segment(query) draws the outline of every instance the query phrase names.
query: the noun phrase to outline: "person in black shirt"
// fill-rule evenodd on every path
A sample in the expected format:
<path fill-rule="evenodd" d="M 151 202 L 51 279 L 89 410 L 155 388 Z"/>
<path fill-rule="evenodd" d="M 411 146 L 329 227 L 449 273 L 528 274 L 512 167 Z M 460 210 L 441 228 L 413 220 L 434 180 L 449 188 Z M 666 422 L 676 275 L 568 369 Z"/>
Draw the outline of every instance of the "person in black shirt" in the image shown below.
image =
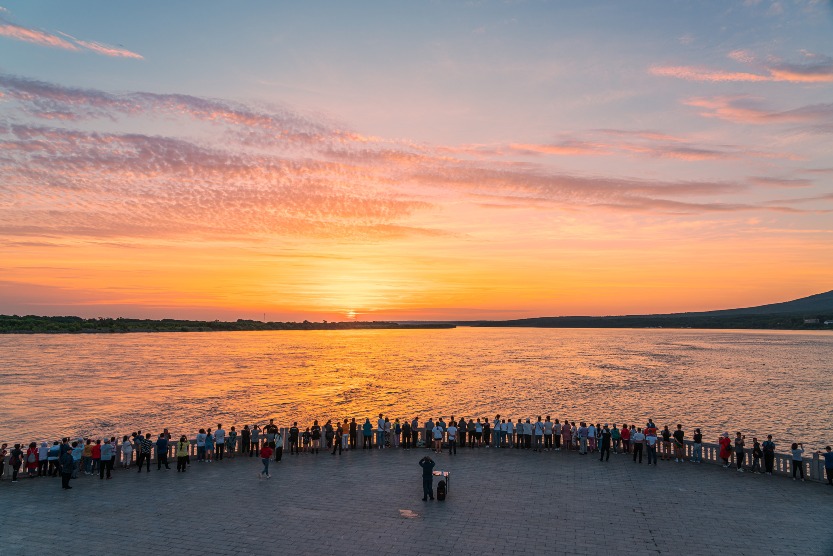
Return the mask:
<path fill-rule="evenodd" d="M 601 432 L 601 440 L 600 457 L 600 461 L 609 461 L 610 452 L 611 444 L 611 439 L 612 435 L 607 423 L 606 423 L 603 428 Z"/>
<path fill-rule="evenodd" d="M 352 450 L 356 449 L 357 445 L 357 425 L 355 417 L 351 419 L 349 426 L 349 448 Z"/>
<path fill-rule="evenodd" d="M 427 501 L 430 497 L 430 500 L 434 500 L 433 489 L 433 470 L 435 466 L 435 462 L 430 457 L 426 456 L 419 461 L 419 465 L 423 468 L 423 501 Z"/>
<path fill-rule="evenodd" d="M 246 454 L 244 453 L 249 452 L 251 458 L 251 433 L 249 429 L 248 425 L 244 425 L 244 427 L 241 431 L 241 454 Z"/>
<path fill-rule="evenodd" d="M 299 454 L 299 448 L 298 444 L 299 440 L 299 429 L 295 421 L 290 429 L 289 434 L 290 454 Z"/>
<path fill-rule="evenodd" d="M 674 443 L 675 461 L 680 463 L 684 462 L 684 432 L 681 424 L 677 424 L 677 429 L 673 432 Z"/>

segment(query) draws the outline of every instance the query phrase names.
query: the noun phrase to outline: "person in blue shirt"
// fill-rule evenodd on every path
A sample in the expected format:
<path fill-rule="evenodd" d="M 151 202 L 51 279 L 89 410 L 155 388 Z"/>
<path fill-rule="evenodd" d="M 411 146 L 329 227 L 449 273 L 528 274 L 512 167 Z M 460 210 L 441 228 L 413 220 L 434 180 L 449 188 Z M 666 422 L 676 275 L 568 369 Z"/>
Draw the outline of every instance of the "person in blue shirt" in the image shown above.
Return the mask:
<path fill-rule="evenodd" d="M 426 456 L 419 461 L 419 465 L 423 468 L 423 501 L 427 501 L 430 497 L 430 500 L 434 500 L 433 489 L 433 470 L 435 466 L 435 462 L 430 457 Z"/>

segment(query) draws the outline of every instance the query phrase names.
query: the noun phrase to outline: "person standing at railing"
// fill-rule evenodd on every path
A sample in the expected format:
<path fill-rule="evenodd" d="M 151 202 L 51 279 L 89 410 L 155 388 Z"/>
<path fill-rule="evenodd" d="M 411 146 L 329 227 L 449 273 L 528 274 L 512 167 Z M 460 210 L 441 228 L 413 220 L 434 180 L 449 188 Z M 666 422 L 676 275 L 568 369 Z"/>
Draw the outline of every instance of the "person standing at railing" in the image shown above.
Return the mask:
<path fill-rule="evenodd" d="M 411 447 L 411 443 L 412 435 L 411 426 L 407 419 L 404 419 L 402 426 L 402 443 L 401 445 L 404 450 L 409 450 Z"/>
<path fill-rule="evenodd" d="M 341 424 L 338 425 L 334 434 L 333 448 L 331 454 L 331 455 L 335 455 L 337 450 L 339 455 L 343 454 L 342 453 L 342 445 L 343 429 Z"/>
<path fill-rule="evenodd" d="M 261 429 L 257 424 L 253 424 L 251 431 L 251 437 L 250 456 L 259 454 L 261 446 L 260 445 Z"/>
<path fill-rule="evenodd" d="M 122 469 L 129 469 L 130 465 L 132 462 L 133 450 L 133 446 L 128 435 L 124 435 L 123 438 L 121 447 L 122 453 Z"/>
<path fill-rule="evenodd" d="M 651 465 L 653 459 L 653 464 L 657 466 L 657 430 L 656 426 L 650 418 L 648 424 L 643 431 L 645 435 L 645 443 L 648 461 L 647 460 L 648 465 Z"/>
<path fill-rule="evenodd" d="M 150 433 L 146 433 L 146 436 L 140 440 L 140 447 L 137 461 L 138 469 L 138 473 L 141 473 L 143 462 L 146 466 L 147 472 L 150 473 L 150 463 L 153 444 Z"/>
<path fill-rule="evenodd" d="M 275 454 L 275 462 L 280 462 L 281 461 L 284 448 L 284 440 L 282 434 L 279 429 L 275 436 L 275 446 L 274 450 Z"/>
<path fill-rule="evenodd" d="M 19 471 L 24 459 L 24 453 L 21 448 L 21 444 L 14 444 L 14 446 L 10 453 L 10 464 L 12 472 L 12 483 L 18 482 L 18 475 Z"/>
<path fill-rule="evenodd" d="M 719 439 L 719 443 L 720 447 L 719 457 L 723 460 L 723 467 L 728 469 L 729 465 L 729 460 L 731 457 L 731 441 L 728 432 L 724 432 Z"/>
<path fill-rule="evenodd" d="M 675 457 L 675 462 L 684 463 L 684 438 L 685 434 L 683 430 L 681 424 L 677 424 L 677 427 L 673 434 L 673 438 Z"/>
<path fill-rule="evenodd" d="M 753 441 L 752 458 L 753 458 L 752 473 L 761 474 L 761 464 L 760 464 L 763 453 L 762 452 L 761 446 L 757 438 L 758 437 L 753 437 Z"/>
<path fill-rule="evenodd" d="M 101 447 L 101 457 L 99 475 L 100 479 L 104 479 L 105 474 L 108 481 L 111 477 L 111 473 L 113 466 L 115 455 L 115 448 L 110 440 L 105 440 L 104 444 Z"/>
<path fill-rule="evenodd" d="M 230 430 L 227 438 L 226 443 L 227 452 L 230 458 L 234 459 L 236 456 L 236 448 L 237 438 L 238 434 L 235 426 L 232 426 Z"/>
<path fill-rule="evenodd" d="M 455 421 L 451 421 L 447 430 L 447 434 L 449 450 L 449 455 L 456 455 L 457 439 L 458 429 Z"/>
<path fill-rule="evenodd" d="M 292 427 L 289 430 L 289 434 L 290 454 L 299 455 L 299 439 L 300 431 L 297 425 L 297 422 L 294 422 Z"/>
<path fill-rule="evenodd" d="M 182 435 L 176 445 L 177 468 L 177 472 L 186 472 L 189 453 L 190 444 L 186 436 Z"/>
<path fill-rule="evenodd" d="M 671 457 L 671 433 L 669 429 L 668 425 L 665 425 L 661 433 L 662 441 L 662 459 L 670 461 Z"/>
<path fill-rule="evenodd" d="M 79 439 L 72 443 L 72 447 L 73 467 L 72 479 L 76 479 L 78 472 L 81 468 L 84 448 L 83 443 L 83 439 Z"/>
<path fill-rule="evenodd" d="M 693 463 L 702 463 L 702 434 L 700 429 L 696 428 L 693 436 L 692 457 L 690 461 Z"/>
<path fill-rule="evenodd" d="M 442 448 L 443 430 L 438 421 L 434 427 L 432 431 L 433 439 L 433 443 L 432 443 L 434 451 L 438 454 L 442 452 Z"/>
<path fill-rule="evenodd" d="M 357 449 L 358 433 L 358 425 L 356 421 L 355 417 L 353 417 L 350 422 L 349 433 L 349 447 L 351 451 Z"/>
<path fill-rule="evenodd" d="M 226 431 L 222 428 L 222 424 L 218 423 L 217 428 L 215 431 L 214 435 L 216 447 L 217 460 L 222 461 L 224 456 L 225 448 L 225 443 Z"/>
<path fill-rule="evenodd" d="M 168 461 L 168 439 L 166 433 L 161 433 L 158 438 L 155 445 L 157 461 L 157 470 L 161 470 L 161 466 L 164 465 L 166 469 L 170 469 Z"/>
<path fill-rule="evenodd" d="M 831 446 L 825 446 L 826 453 L 822 453 L 821 451 L 817 452 L 824 458 L 825 464 L 825 471 L 827 480 L 829 485 L 833 487 L 833 450 L 831 450 Z"/>
<path fill-rule="evenodd" d="M 204 428 L 200 428 L 196 436 L 197 458 L 197 462 L 205 462 L 205 448 L 206 432 Z"/>
<path fill-rule="evenodd" d="M 385 421 L 381 412 L 377 421 L 376 434 L 376 445 L 377 449 L 383 449 L 384 445 L 384 439 Z"/>
<path fill-rule="evenodd" d="M 251 431 L 247 423 L 242 430 L 240 434 L 241 440 L 241 455 L 246 455 L 247 452 L 251 458 Z"/>
<path fill-rule="evenodd" d="M 744 472 L 743 467 L 745 456 L 744 445 L 745 447 L 745 435 L 742 435 L 741 432 L 737 432 L 736 437 L 734 443 L 736 463 L 738 472 Z"/>
<path fill-rule="evenodd" d="M 633 461 L 637 463 L 637 456 L 638 458 L 638 463 L 642 464 L 643 449 L 645 438 L 645 436 L 641 428 L 637 428 L 635 432 L 631 436 L 631 442 L 633 449 Z"/>
<path fill-rule="evenodd" d="M 565 451 L 570 451 L 572 446 L 572 428 L 569 421 L 565 420 L 562 426 L 562 441 L 564 445 Z"/>
<path fill-rule="evenodd" d="M 623 453 L 630 454 L 630 444 L 632 435 L 635 431 L 631 430 L 626 423 L 623 423 L 622 430 L 621 428 L 620 434 L 622 442 L 622 447 Z"/>
<path fill-rule="evenodd" d="M 772 435 L 768 435 L 767 440 L 763 443 L 762 447 L 764 460 L 764 465 L 765 471 L 767 475 L 772 475 L 774 463 L 775 451 L 775 445 L 772 439 Z"/>
<path fill-rule="evenodd" d="M 802 443 L 794 443 L 791 445 L 792 461 L 792 470 L 793 480 L 796 481 L 796 472 L 800 473 L 802 482 L 804 482 L 803 455 L 804 451 Z"/>
<path fill-rule="evenodd" d="M 363 449 L 372 449 L 372 425 L 370 422 L 369 418 L 366 418 L 365 422 L 362 426 Z"/>
<path fill-rule="evenodd" d="M 321 426 L 319 425 L 317 420 L 314 420 L 313 426 L 311 428 L 311 434 L 312 444 L 311 453 L 318 454 L 320 450 L 321 444 L 321 436 L 322 438 Z"/>
<path fill-rule="evenodd" d="M 214 459 L 215 451 L 215 437 L 210 428 L 206 429 L 205 444 L 205 458 L 208 463 L 212 463 Z"/>
<path fill-rule="evenodd" d="M 613 453 L 618 454 L 620 450 L 621 437 L 621 433 L 615 422 L 610 430 L 613 447 Z"/>
<path fill-rule="evenodd" d="M 351 447 L 350 442 L 350 425 L 347 418 L 345 418 L 342 427 L 342 449 L 347 450 Z"/>
<path fill-rule="evenodd" d="M 600 436 L 600 461 L 609 461 L 610 452 L 611 446 L 611 441 L 612 435 L 607 423 L 606 422 L 601 431 Z"/>

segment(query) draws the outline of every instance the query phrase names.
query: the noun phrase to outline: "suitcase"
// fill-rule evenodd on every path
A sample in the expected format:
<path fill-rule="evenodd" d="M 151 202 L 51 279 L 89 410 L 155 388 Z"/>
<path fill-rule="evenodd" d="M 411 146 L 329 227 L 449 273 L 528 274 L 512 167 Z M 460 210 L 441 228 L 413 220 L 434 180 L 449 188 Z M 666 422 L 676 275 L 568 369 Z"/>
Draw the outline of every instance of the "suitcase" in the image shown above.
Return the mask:
<path fill-rule="evenodd" d="M 444 480 L 440 480 L 437 485 L 437 501 L 444 501 L 446 497 L 447 491 L 446 483 Z"/>

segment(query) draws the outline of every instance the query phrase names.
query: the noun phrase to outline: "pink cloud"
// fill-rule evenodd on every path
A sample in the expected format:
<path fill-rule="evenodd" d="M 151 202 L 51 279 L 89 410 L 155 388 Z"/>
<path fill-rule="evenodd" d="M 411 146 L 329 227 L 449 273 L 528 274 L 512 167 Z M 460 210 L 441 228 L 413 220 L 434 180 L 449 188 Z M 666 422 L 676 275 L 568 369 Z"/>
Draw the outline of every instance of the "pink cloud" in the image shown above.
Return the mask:
<path fill-rule="evenodd" d="M 654 66 L 649 69 L 651 74 L 658 76 L 669 77 L 693 81 L 726 82 L 726 81 L 733 82 L 739 81 L 746 82 L 752 82 L 771 81 L 770 77 L 746 72 L 731 72 L 691 66 Z"/>
<path fill-rule="evenodd" d="M 107 240 L 117 238 L 264 238 L 282 234 L 312 237 L 366 238 L 450 233 L 420 223 L 419 216 L 450 200 L 478 205 L 557 210 L 605 209 L 618 211 L 675 214 L 764 210 L 796 210 L 786 204 L 744 204 L 723 200 L 749 188 L 749 182 L 670 181 L 617 177 L 569 175 L 529 161 L 508 158 L 567 154 L 570 149 L 694 160 L 755 156 L 732 146 L 707 147 L 654 131 L 599 131 L 586 140 L 567 139 L 544 145 L 518 143 L 493 149 L 498 154 L 473 159 L 452 147 L 413 144 L 365 137 L 321 119 L 300 116 L 284 108 L 273 113 L 240 103 L 182 95 L 142 93 L 114 94 L 96 90 L 74 89 L 0 74 L 0 91 L 30 113 L 48 114 L 57 127 L 0 122 L 0 238 L 92 237 Z M 221 125 L 228 132 L 221 141 L 94 131 L 96 120 L 135 116 L 185 122 L 195 119 Z M 255 137 L 264 141 L 225 141 L 229 138 Z M 76 119 L 86 119 L 82 129 L 71 129 Z"/>
<path fill-rule="evenodd" d="M 78 51 L 79 47 L 68 41 L 48 32 L 36 29 L 24 27 L 8 22 L 0 16 L 0 36 L 4 36 L 12 39 L 50 47 L 73 51 Z"/>
<path fill-rule="evenodd" d="M 701 108 L 700 114 L 705 117 L 714 118 L 745 124 L 808 124 L 808 129 L 823 132 L 833 132 L 833 103 L 810 105 L 783 111 L 768 110 L 761 106 L 757 98 L 748 96 L 718 96 L 705 98 L 692 98 L 685 101 L 685 105 Z"/>
<path fill-rule="evenodd" d="M 22 26 L 10 22 L 0 15 L 0 36 L 53 48 L 58 48 L 70 51 L 88 50 L 104 56 L 143 59 L 143 56 L 122 47 L 113 46 L 98 42 L 81 40 L 65 33 L 58 32 L 63 38 L 47 31 Z"/>
<path fill-rule="evenodd" d="M 719 82 L 782 82 L 805 83 L 824 83 L 833 82 L 833 58 L 806 52 L 803 55 L 811 61 L 804 63 L 773 62 L 763 65 L 760 69 L 764 73 L 736 72 L 684 65 L 676 66 L 652 66 L 648 71 L 654 75 L 694 81 Z M 755 63 L 755 56 L 749 51 L 738 50 L 729 53 L 729 57 L 735 61 L 747 64 Z"/>

